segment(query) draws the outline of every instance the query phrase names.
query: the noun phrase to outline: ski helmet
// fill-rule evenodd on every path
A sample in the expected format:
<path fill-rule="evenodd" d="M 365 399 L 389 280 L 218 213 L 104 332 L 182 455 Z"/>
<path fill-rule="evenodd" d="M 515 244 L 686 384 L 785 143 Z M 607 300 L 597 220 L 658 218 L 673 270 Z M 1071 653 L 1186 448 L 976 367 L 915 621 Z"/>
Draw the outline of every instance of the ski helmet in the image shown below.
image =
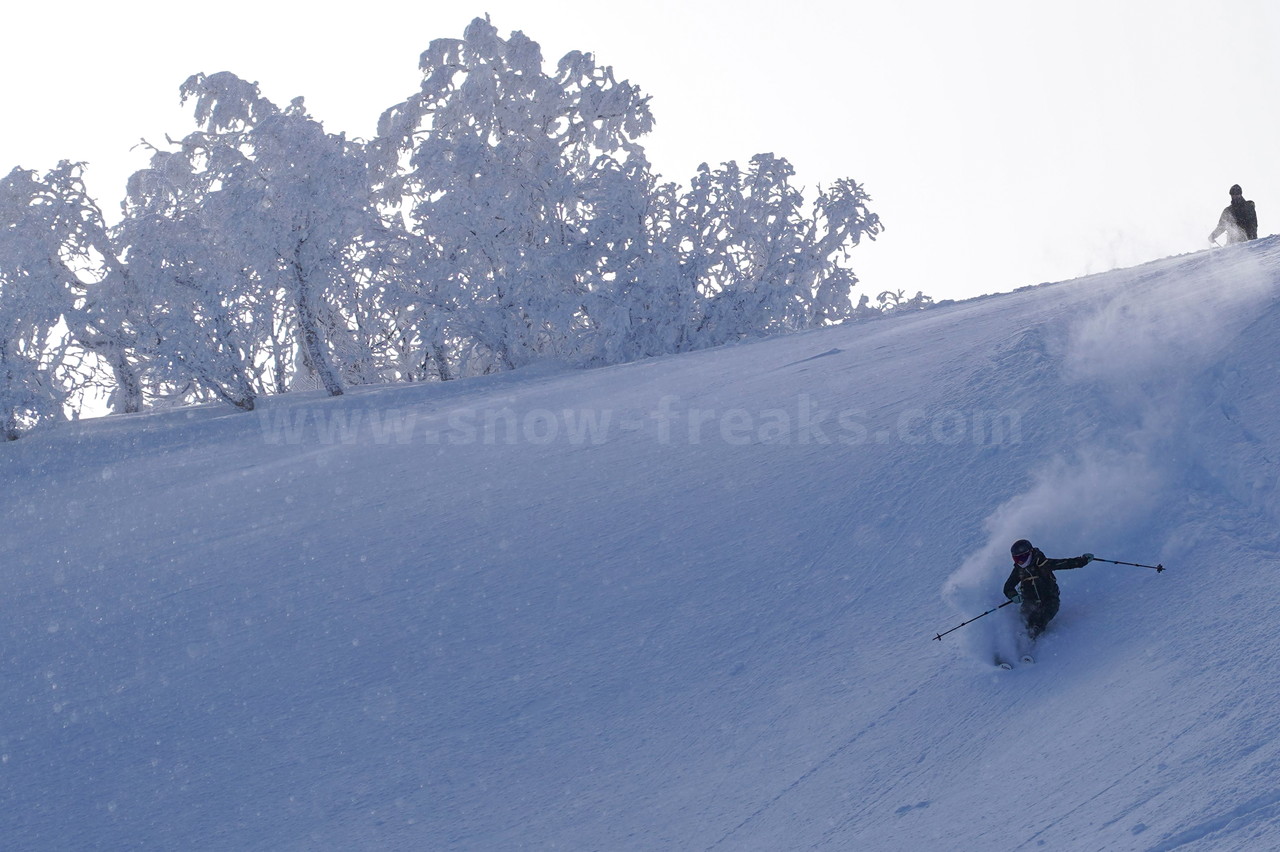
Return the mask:
<path fill-rule="evenodd" d="M 1030 555 L 1033 549 L 1033 545 L 1027 539 L 1018 539 L 1011 547 L 1011 555 L 1015 562 L 1022 563 L 1026 562 Z"/>

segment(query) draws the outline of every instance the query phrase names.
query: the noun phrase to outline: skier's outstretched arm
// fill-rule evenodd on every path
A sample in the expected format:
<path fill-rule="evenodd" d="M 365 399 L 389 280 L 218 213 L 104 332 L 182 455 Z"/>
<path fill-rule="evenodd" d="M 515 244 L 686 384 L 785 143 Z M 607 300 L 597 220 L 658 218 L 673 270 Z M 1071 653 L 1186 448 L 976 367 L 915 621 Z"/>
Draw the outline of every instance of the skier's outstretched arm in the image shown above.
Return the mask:
<path fill-rule="evenodd" d="M 1093 560 L 1093 556 L 1090 552 L 1078 557 L 1058 559 L 1046 559 L 1045 565 L 1052 571 L 1065 570 L 1069 570 L 1081 567 L 1088 564 Z"/>

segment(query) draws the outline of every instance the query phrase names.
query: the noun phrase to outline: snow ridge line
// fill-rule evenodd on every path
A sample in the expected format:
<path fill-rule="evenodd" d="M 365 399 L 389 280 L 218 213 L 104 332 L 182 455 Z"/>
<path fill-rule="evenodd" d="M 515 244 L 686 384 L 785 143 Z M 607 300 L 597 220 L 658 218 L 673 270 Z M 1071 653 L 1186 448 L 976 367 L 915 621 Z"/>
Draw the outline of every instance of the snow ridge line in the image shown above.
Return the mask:
<path fill-rule="evenodd" d="M 710 845 L 706 848 L 706 852 L 710 852 L 720 846 L 775 805 L 779 801 L 829 765 L 860 740 L 863 736 L 876 727 L 879 721 L 897 712 L 896 711 L 919 691 L 914 689 L 886 710 L 875 720 L 867 724 L 849 739 L 811 767 Z"/>

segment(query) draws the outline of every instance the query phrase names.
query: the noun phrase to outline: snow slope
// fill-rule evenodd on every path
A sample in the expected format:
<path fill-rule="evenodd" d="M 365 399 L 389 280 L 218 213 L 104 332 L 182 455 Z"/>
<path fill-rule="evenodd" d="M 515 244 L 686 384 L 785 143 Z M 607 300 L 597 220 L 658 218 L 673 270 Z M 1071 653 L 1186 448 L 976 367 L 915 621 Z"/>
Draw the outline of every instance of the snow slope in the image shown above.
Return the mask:
<path fill-rule="evenodd" d="M 6 615 L 0 630 L 0 849 L 138 849 L 1249 850 L 1280 848 L 1280 678 L 1273 660 L 1280 442 L 1280 240 L 1272 239 L 860 325 L 593 371 L 533 370 L 448 384 L 273 399 L 252 415 L 211 407 L 81 422 L 1 446 L 0 584 Z M 1165 573 L 1098 563 L 1060 575 L 1065 605 L 1030 665 L 1000 673 L 988 660 L 1013 642 L 1012 606 L 935 642 L 933 635 L 1000 602 L 1009 542 L 1026 535 L 1053 557 L 1082 553 L 1169 566 Z"/>

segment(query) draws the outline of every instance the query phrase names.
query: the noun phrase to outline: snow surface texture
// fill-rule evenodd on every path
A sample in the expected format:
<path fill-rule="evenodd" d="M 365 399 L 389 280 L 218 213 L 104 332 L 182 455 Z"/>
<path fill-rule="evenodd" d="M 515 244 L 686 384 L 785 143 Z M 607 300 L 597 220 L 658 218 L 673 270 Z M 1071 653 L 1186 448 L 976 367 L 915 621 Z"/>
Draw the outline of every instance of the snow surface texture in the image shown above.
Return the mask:
<path fill-rule="evenodd" d="M 1251 850 L 1280 848 L 1280 687 L 1275 628 L 1280 430 L 1280 242 L 1276 238 L 880 321 L 592 371 L 530 370 L 453 383 L 271 398 L 250 415 L 219 407 L 110 418 L 48 430 L 0 448 L 3 478 L 0 847 L 7 849 L 859 849 Z M 1049 554 L 1165 563 L 1166 573 L 1098 563 L 1060 575 L 1064 606 L 1028 665 L 1004 673 L 990 664 L 994 651 L 1013 648 L 1016 613 L 1010 606 L 936 642 L 933 635 L 1000 602 L 1009 542 L 1025 535 Z"/>

